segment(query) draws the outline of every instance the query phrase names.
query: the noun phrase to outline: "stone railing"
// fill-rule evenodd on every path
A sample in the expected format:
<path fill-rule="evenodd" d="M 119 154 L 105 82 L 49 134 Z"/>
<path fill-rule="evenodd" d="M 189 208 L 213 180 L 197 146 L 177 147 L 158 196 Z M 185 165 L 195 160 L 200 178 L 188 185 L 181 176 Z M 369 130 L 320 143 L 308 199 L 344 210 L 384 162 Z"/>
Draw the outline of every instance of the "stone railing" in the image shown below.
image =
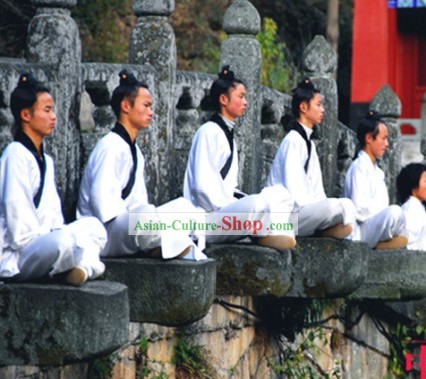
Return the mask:
<path fill-rule="evenodd" d="M 348 297 L 376 302 L 420 299 L 426 296 L 426 266 L 421 252 L 391 251 L 381 254 L 373 253 L 365 244 L 301 237 L 295 250 L 279 252 L 245 243 L 212 246 L 206 251 L 211 259 L 201 262 L 161 262 L 140 258 L 107 260 L 106 280 L 88 284 L 78 289 L 56 284 L 0 284 L 0 328 L 4 337 L 0 345 L 0 377 L 29 378 L 35 374 L 75 378 L 87 378 L 88 366 L 96 358 L 118 350 L 123 362 L 115 366 L 115 378 L 134 378 L 141 358 L 140 341 L 146 338 L 151 346 L 148 352 L 151 362 L 166 361 L 164 371 L 173 376 L 172 344 L 179 335 L 188 335 L 200 343 L 214 346 L 213 357 L 221 377 L 268 377 L 271 373 L 270 361 L 278 359 L 274 334 L 265 329 L 261 321 L 221 306 L 230 303 L 254 312 L 263 299 L 270 299 L 278 307 L 282 299 L 302 299 Z M 187 156 L 193 133 L 210 112 L 205 100 L 215 75 L 176 71 L 176 44 L 173 30 L 167 19 L 174 10 L 174 0 L 133 0 L 133 8 L 138 20 L 131 35 L 128 64 L 82 63 L 78 29 L 69 12 L 77 0 L 31 0 L 39 8 L 28 30 L 27 60 L 0 59 L 0 148 L 11 140 L 12 117 L 9 110 L 9 98 L 21 71 L 29 70 L 49 85 L 56 102 L 58 125 L 54 137 L 48 140 L 46 149 L 56 161 L 57 181 L 67 219 L 72 219 L 81 171 L 95 142 L 110 129 L 115 120 L 109 105 L 111 94 L 118 82 L 118 72 L 125 66 L 147 83 L 153 95 L 156 115 L 148 131 L 137 140 L 146 155 L 146 169 L 149 194 L 153 203 L 160 204 L 180 194 Z M 255 37 L 260 30 L 260 15 L 248 0 L 235 0 L 224 15 L 224 29 L 229 37 L 222 43 L 221 65 L 228 63 L 247 84 L 249 107 L 247 113 L 239 122 L 237 133 L 240 161 L 240 184 L 247 193 L 257 192 L 264 182 L 276 150 L 285 132 L 283 122 L 290 113 L 291 96 L 262 86 L 260 82 L 261 62 L 260 46 Z M 317 141 L 327 195 L 339 196 L 346 171 L 356 153 L 355 133 L 337 121 L 338 96 L 334 73 L 337 67 L 336 55 L 323 37 L 318 36 L 306 47 L 303 58 L 304 69 L 324 95 L 326 112 Z M 390 131 L 391 146 L 383 162 L 392 199 L 395 199 L 394 184 L 400 161 L 399 134 L 396 121 L 401 111 L 400 102 L 389 86 L 384 86 L 372 101 L 371 107 L 383 113 Z M 342 364 L 350 377 L 374 378 L 373 374 L 360 376 L 350 361 L 360 359 L 355 345 L 346 344 L 348 360 Z M 376 347 L 381 358 L 369 364 L 384 370 L 389 347 Z M 405 315 L 412 309 L 423 309 L 420 300 L 397 311 Z M 368 338 L 362 333 L 371 329 L 362 325 L 355 331 L 360 340 Z M 367 351 L 363 360 L 370 359 Z"/>

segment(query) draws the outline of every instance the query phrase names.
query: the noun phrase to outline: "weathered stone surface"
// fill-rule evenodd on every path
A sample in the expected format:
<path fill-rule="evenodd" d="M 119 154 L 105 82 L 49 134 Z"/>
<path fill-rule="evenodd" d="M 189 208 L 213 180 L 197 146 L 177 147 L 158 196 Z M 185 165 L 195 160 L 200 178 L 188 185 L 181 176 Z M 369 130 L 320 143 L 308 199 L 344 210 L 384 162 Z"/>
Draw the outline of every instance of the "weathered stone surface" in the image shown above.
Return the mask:
<path fill-rule="evenodd" d="M 78 27 L 75 21 L 71 18 L 69 9 L 60 9 L 64 7 L 72 7 L 76 1 L 39 0 L 36 16 L 31 20 L 28 31 L 26 55 L 28 62 L 51 64 L 56 80 L 49 83 L 55 103 L 57 118 L 56 129 L 53 137 L 47 141 L 48 149 L 54 159 L 57 172 L 56 179 L 59 192 L 63 201 L 63 208 L 67 221 L 74 218 L 74 207 L 77 196 L 79 179 L 78 175 L 79 153 L 79 136 L 77 124 L 79 113 L 78 105 L 82 88 L 81 75 L 81 44 Z M 42 7 L 46 5 L 51 7 Z"/>
<path fill-rule="evenodd" d="M 131 34 L 129 46 L 129 62 L 136 64 L 149 64 L 155 69 L 156 73 L 155 77 L 158 91 L 158 96 L 155 106 L 156 119 L 158 120 L 156 137 L 157 147 L 151 159 L 155 160 L 157 168 L 156 182 L 153 188 L 161 188 L 161 192 L 157 193 L 152 201 L 157 204 L 166 203 L 175 193 L 174 182 L 173 178 L 176 174 L 175 165 L 175 152 L 173 148 L 174 126 L 173 122 L 175 106 L 173 98 L 175 92 L 176 70 L 177 59 L 176 54 L 176 44 L 174 31 L 166 17 L 154 16 L 143 16 L 138 19 L 138 23 L 134 27 Z M 162 2 L 148 1 L 151 5 L 150 9 L 155 9 L 154 3 L 162 4 Z"/>
<path fill-rule="evenodd" d="M 291 261 L 292 251 L 279 251 L 271 248 L 261 247 L 248 243 L 237 243 L 233 244 L 225 244 L 211 245 L 207 250 L 208 256 L 216 260 L 218 265 L 217 270 L 217 294 L 222 295 L 240 295 L 249 296 L 272 295 L 279 297 L 285 296 L 289 290 L 292 284 L 291 279 Z"/>
<path fill-rule="evenodd" d="M 235 72 L 236 76 L 244 82 L 247 90 L 247 100 L 249 105 L 244 117 L 237 119 L 236 138 L 239 148 L 239 187 L 243 189 L 246 193 L 256 193 L 260 191 L 262 184 L 260 179 L 262 170 L 263 163 L 259 158 L 261 151 L 261 130 L 259 126 L 261 123 L 261 89 L 259 85 L 261 80 L 261 62 L 260 43 L 252 36 L 242 36 L 237 34 L 231 35 L 222 43 L 221 66 L 228 65 Z"/>
<path fill-rule="evenodd" d="M 173 189 L 174 196 L 180 196 L 183 188 L 183 183 L 187 160 L 193 137 L 199 126 L 203 123 L 206 109 L 198 109 L 203 108 L 209 93 L 210 88 L 215 76 L 209 74 L 205 74 L 190 72 L 177 71 L 176 76 L 176 89 L 173 97 L 173 101 L 176 105 L 176 109 L 174 127 L 174 140 L 175 162 L 173 162 L 175 175 L 169 180 Z"/>
<path fill-rule="evenodd" d="M 402 111 L 402 107 L 401 102 L 396 94 L 392 89 L 389 84 L 385 84 L 376 94 L 372 100 L 370 104 L 370 108 L 378 111 L 385 117 L 391 117 L 396 118 L 400 116 Z"/>
<path fill-rule="evenodd" d="M 223 21 L 223 28 L 226 33 L 231 34 L 246 34 L 255 35 L 259 33 L 261 29 L 261 22 L 259 13 L 256 9 L 249 1 L 245 0 L 235 0 L 225 13 Z"/>
<path fill-rule="evenodd" d="M 361 310 L 351 306 L 346 310 L 346 320 L 350 322 L 356 320 L 355 325 L 350 325 L 344 330 L 345 334 L 345 339 L 342 338 L 340 350 L 343 366 L 342 378 L 349 379 L 371 379 L 384 378 L 389 376 L 389 362 L 387 358 L 390 352 L 390 342 L 383 333 L 377 328 L 377 316 L 372 317 L 365 312 L 366 308 L 364 304 Z M 384 322 L 380 322 L 384 329 L 388 332 L 388 325 Z"/>
<path fill-rule="evenodd" d="M 0 284 L 0 333 L 2 337 L 0 341 L 0 365 L 36 364 L 41 365 L 56 365 L 89 359 L 95 356 L 112 352 L 128 341 L 128 331 L 129 315 L 127 289 L 123 284 L 104 281 L 90 282 L 79 288 L 64 285 L 52 284 Z"/>
<path fill-rule="evenodd" d="M 426 253 L 421 251 L 397 250 L 383 250 L 381 251 L 372 251 L 369 257 L 368 268 L 368 274 L 365 281 L 362 285 L 354 294 L 355 298 L 369 299 L 398 300 L 419 299 L 425 297 L 426 293 Z"/>
<path fill-rule="evenodd" d="M 336 185 L 334 191 L 334 197 L 341 197 L 343 193 L 346 175 L 350 165 L 355 158 L 357 146 L 358 144 L 356 135 L 354 131 L 350 129 L 345 125 L 339 122 L 338 125 L 338 133 L 337 156 L 337 166 Z"/>
<path fill-rule="evenodd" d="M 281 121 L 286 117 L 287 121 L 291 114 L 291 96 L 276 91 L 271 88 L 262 86 L 261 126 L 261 138 L 262 142 L 261 157 L 262 166 L 261 169 L 261 183 L 266 183 L 267 178 L 269 171 L 277 150 L 281 142 L 285 135 L 285 130 Z"/>
<path fill-rule="evenodd" d="M 304 66 L 304 69 L 323 97 L 325 113 L 323 121 L 317 127 L 315 143 L 320 160 L 325 192 L 329 197 L 333 196 L 336 184 L 337 164 L 336 155 L 338 140 L 338 98 L 336 82 L 333 75 L 337 67 L 337 62 L 336 55 L 330 45 L 323 36 L 316 36 L 312 42 L 305 48 L 302 61 Z"/>
<path fill-rule="evenodd" d="M 77 4 L 77 0 L 31 0 L 31 4 L 32 3 L 37 6 L 42 7 L 52 7 L 69 8 L 73 8 Z"/>
<path fill-rule="evenodd" d="M 291 297 L 304 297 L 313 298 L 336 297 L 342 297 L 351 293 L 357 289 L 363 282 L 367 274 L 368 262 L 368 258 L 371 253 L 371 250 L 366 243 L 347 241 L 348 240 L 339 241 L 327 238 L 297 238 L 298 244 L 296 247 L 296 251 L 292 253 L 292 276 L 293 286 L 286 296 Z"/>
<path fill-rule="evenodd" d="M 168 16 L 174 11 L 175 7 L 175 0 L 132 0 L 133 7 L 133 11 L 137 16 L 150 15 L 159 15 Z"/>
<path fill-rule="evenodd" d="M 383 120 L 387 126 L 389 134 L 389 146 L 383 158 L 380 163 L 380 167 L 385 171 L 385 180 L 388 187 L 390 202 L 394 204 L 397 200 L 396 191 L 396 178 L 401 168 L 401 134 L 397 120 L 401 113 L 402 109 L 400 100 L 390 86 L 386 83 L 378 92 L 374 97 L 370 104 L 370 109 L 378 110 L 383 116 Z"/>
<path fill-rule="evenodd" d="M 216 282 L 216 263 L 210 259 L 196 262 L 184 260 L 176 260 L 162 261 L 154 259 L 140 258 L 110 258 L 105 260 L 107 268 L 105 275 L 108 280 L 112 280 L 126 284 L 129 288 L 130 320 L 137 322 L 150 322 L 170 326 L 184 325 L 195 321 L 206 315 L 213 302 Z"/>
<path fill-rule="evenodd" d="M 304 51 L 302 58 L 303 68 L 309 75 L 313 75 L 317 76 L 320 74 L 332 74 L 336 71 L 337 67 L 337 57 L 335 52 L 327 41 L 324 36 L 320 35 L 316 35 L 312 41 L 308 44 Z"/>

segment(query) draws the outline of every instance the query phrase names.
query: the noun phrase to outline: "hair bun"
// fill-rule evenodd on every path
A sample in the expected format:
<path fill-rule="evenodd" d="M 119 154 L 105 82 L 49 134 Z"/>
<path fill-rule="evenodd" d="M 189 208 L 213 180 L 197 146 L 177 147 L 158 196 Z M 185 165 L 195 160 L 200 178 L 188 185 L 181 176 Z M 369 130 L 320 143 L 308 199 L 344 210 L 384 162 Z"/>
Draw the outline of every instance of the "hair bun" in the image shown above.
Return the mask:
<path fill-rule="evenodd" d="M 20 76 L 18 82 L 17 87 L 23 89 L 36 90 L 39 86 L 40 88 L 40 83 L 31 73 L 27 72 L 23 72 Z"/>
<path fill-rule="evenodd" d="M 234 72 L 230 70 L 230 66 L 228 65 L 224 66 L 223 66 L 221 71 L 218 75 L 219 79 L 220 79 L 228 81 L 234 81 L 235 77 L 235 76 Z"/>
<path fill-rule="evenodd" d="M 374 110 L 369 110 L 364 118 L 376 121 L 380 120 L 382 116 L 378 111 Z"/>
<path fill-rule="evenodd" d="M 315 88 L 314 84 L 312 82 L 308 77 L 305 77 L 299 82 L 297 87 L 306 90 L 314 90 Z"/>
<path fill-rule="evenodd" d="M 126 69 L 122 69 L 119 74 L 120 80 L 120 85 L 123 86 L 132 86 L 139 83 L 139 82 L 136 78 L 133 73 L 129 73 Z"/>

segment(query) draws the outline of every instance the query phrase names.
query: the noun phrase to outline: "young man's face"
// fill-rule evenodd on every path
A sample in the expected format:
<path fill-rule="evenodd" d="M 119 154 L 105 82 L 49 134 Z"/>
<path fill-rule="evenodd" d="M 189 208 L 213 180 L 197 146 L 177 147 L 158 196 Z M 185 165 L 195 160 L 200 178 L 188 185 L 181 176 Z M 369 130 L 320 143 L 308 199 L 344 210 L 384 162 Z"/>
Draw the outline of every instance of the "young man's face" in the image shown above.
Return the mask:
<path fill-rule="evenodd" d="M 32 108 L 21 111 L 24 131 L 31 137 L 34 136 L 41 139 L 52 134 L 56 123 L 56 115 L 54 109 L 54 102 L 52 96 L 46 92 L 42 92 L 37 95 L 37 99 Z"/>
<path fill-rule="evenodd" d="M 313 126 L 319 123 L 323 120 L 325 111 L 324 108 L 322 95 L 316 92 L 313 97 L 309 102 L 310 103 L 305 102 L 301 104 L 301 115 L 306 123 L 309 123 L 305 126 Z"/>
<path fill-rule="evenodd" d="M 385 124 L 379 122 L 378 127 L 379 132 L 375 138 L 370 134 L 366 134 L 366 146 L 368 150 L 374 158 L 382 158 L 385 153 L 389 145 L 388 138 L 388 130 Z"/>
<path fill-rule="evenodd" d="M 418 187 L 414 188 L 412 192 L 412 196 L 416 197 L 419 200 L 423 202 L 426 201 L 426 171 L 424 171 L 421 176 L 419 182 Z"/>
<path fill-rule="evenodd" d="M 152 109 L 153 100 L 151 95 L 149 91 L 145 88 L 139 88 L 137 95 L 134 100 L 133 106 L 130 106 L 128 113 L 128 118 L 131 123 L 138 129 L 143 129 L 148 128 L 154 113 Z"/>
<path fill-rule="evenodd" d="M 244 85 L 238 82 L 234 87 L 230 89 L 228 95 L 223 94 L 220 98 L 222 112 L 221 113 L 223 116 L 232 121 L 235 121 L 235 119 L 244 115 L 246 111 L 247 107 L 246 90 Z"/>

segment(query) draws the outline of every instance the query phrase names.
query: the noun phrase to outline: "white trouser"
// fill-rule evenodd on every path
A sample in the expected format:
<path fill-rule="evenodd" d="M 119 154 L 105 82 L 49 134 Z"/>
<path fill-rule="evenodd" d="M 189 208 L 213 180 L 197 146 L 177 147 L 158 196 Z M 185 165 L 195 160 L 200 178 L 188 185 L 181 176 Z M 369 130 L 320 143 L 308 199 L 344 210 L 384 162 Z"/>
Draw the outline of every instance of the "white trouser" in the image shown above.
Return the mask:
<path fill-rule="evenodd" d="M 186 248 L 192 246 L 192 250 L 182 258 L 189 259 L 198 260 L 207 258 L 189 236 L 192 231 L 178 231 L 176 230 L 158 231 L 158 234 L 129 234 L 129 215 L 127 212 L 122 214 L 105 224 L 108 234 L 108 242 L 105 248 L 100 255 L 104 257 L 132 255 L 138 252 L 145 252 L 161 246 L 162 257 L 165 259 L 173 258 L 181 254 Z M 161 223 L 161 212 L 176 213 L 176 217 L 180 219 L 185 217 L 185 213 L 190 212 L 200 212 L 189 200 L 182 198 L 171 201 L 157 208 L 151 204 L 147 204 L 133 210 L 132 213 L 137 213 L 140 223 Z"/>
<path fill-rule="evenodd" d="M 378 242 L 388 240 L 398 235 L 406 235 L 405 226 L 405 217 L 401 208 L 397 205 L 391 205 L 372 217 L 361 223 L 357 223 L 351 236 L 351 240 L 360 240 L 366 242 L 372 249 L 376 246 Z"/>
<path fill-rule="evenodd" d="M 276 185 L 265 187 L 260 193 L 246 196 L 240 199 L 236 199 L 234 203 L 228 205 L 213 213 L 214 217 L 209 217 L 209 221 L 219 224 L 223 223 L 221 214 L 235 214 L 242 213 L 249 217 L 249 221 L 260 220 L 263 224 L 271 222 L 276 222 L 285 223 L 289 222 L 291 214 L 294 208 L 294 201 L 289 191 L 283 185 Z M 252 235 L 252 230 L 240 230 L 238 235 L 224 234 L 220 235 L 216 234 L 212 235 L 206 235 L 206 239 L 207 243 L 217 243 L 232 242 Z M 286 234 L 291 235 L 295 234 L 287 231 Z M 271 230 L 270 234 L 274 233 Z"/>
<path fill-rule="evenodd" d="M 353 225 L 355 222 L 355 207 L 352 201 L 346 198 L 328 198 L 321 201 L 305 205 L 300 208 L 298 212 L 298 234 L 301 236 L 308 236 L 312 235 L 317 231 L 327 229 L 340 223 Z"/>
<path fill-rule="evenodd" d="M 28 280 L 40 278 L 48 274 L 51 276 L 67 271 L 77 266 L 83 267 L 86 271 L 89 279 L 93 279 L 103 274 L 105 267 L 99 257 L 100 252 L 105 246 L 107 237 L 105 229 L 100 221 L 93 217 L 86 217 L 75 221 L 58 229 L 56 229 L 47 234 L 33 238 L 21 251 L 19 257 L 18 265 L 20 272 L 13 278 L 19 280 Z"/>

